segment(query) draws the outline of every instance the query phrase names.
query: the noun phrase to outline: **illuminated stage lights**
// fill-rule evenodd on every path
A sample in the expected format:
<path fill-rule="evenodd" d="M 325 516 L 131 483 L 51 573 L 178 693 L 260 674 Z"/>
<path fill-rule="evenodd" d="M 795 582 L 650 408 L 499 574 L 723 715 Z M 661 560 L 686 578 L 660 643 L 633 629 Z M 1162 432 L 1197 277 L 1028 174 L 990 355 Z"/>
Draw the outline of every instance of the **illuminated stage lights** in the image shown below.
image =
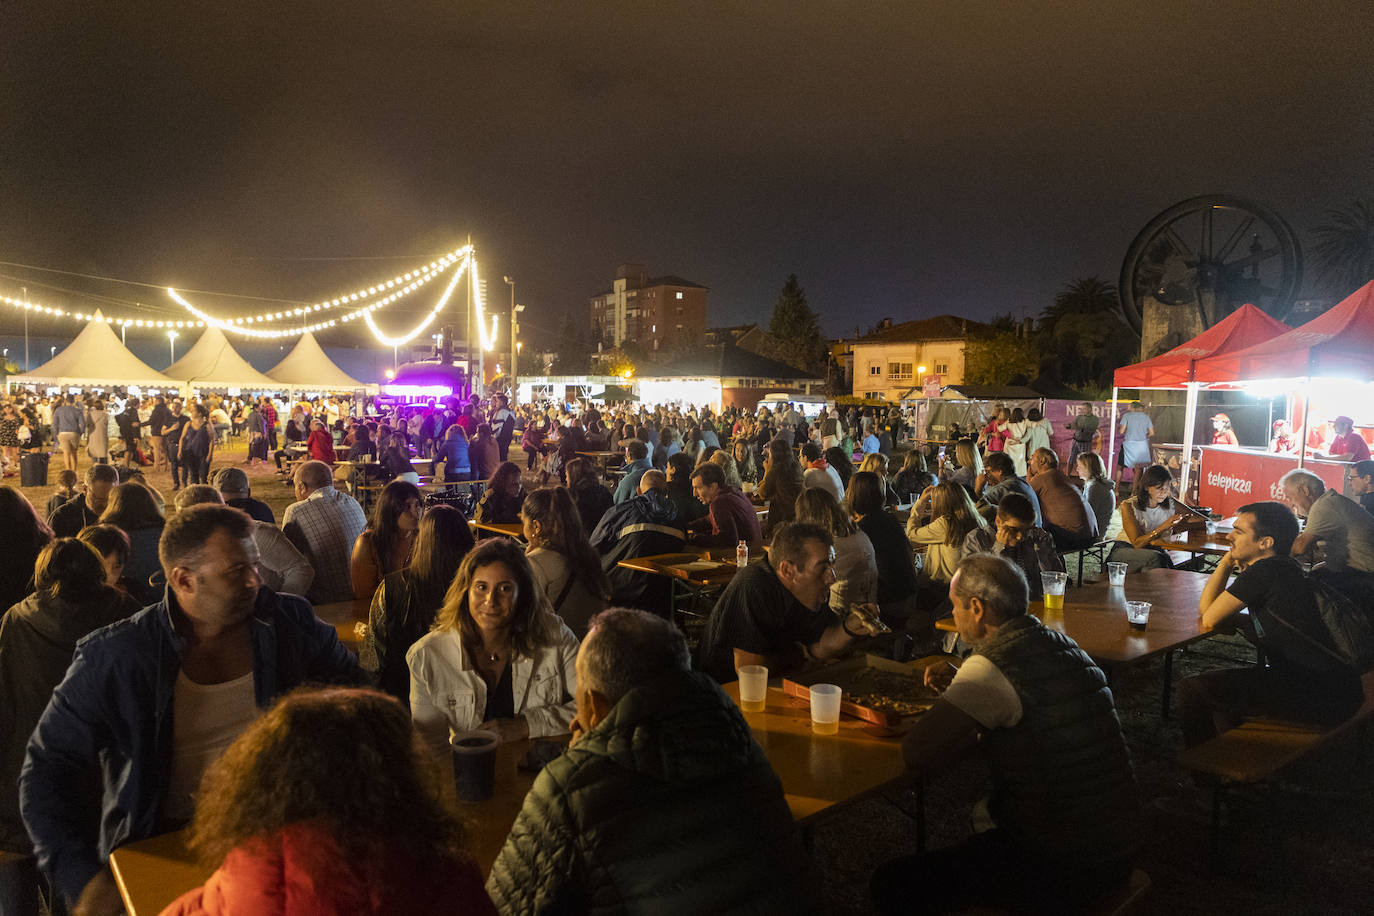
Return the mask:
<path fill-rule="evenodd" d="M 7 296 L 0 296 L 0 302 L 16 308 L 56 317 L 65 317 L 84 322 L 88 322 L 97 319 L 97 314 L 73 310 L 66 310 L 12 298 Z M 181 321 L 128 318 L 101 314 L 98 319 L 109 324 L 127 327 L 172 328 L 191 328 L 204 326 L 202 322 L 185 320 Z"/>

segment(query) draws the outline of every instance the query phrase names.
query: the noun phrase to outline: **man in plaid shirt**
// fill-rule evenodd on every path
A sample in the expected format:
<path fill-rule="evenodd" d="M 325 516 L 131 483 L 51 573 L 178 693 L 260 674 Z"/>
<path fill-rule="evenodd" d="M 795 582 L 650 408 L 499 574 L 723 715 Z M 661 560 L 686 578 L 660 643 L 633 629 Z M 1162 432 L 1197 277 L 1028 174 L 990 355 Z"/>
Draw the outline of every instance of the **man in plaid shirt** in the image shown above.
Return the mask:
<path fill-rule="evenodd" d="M 319 461 L 309 461 L 300 465 L 295 472 L 294 483 L 298 501 L 288 506 L 283 517 L 283 533 L 309 559 L 315 571 L 315 577 L 307 598 L 316 605 L 353 600 L 350 571 L 350 559 L 355 541 L 367 524 L 363 510 L 353 497 L 334 488 L 332 471 L 328 465 Z"/>

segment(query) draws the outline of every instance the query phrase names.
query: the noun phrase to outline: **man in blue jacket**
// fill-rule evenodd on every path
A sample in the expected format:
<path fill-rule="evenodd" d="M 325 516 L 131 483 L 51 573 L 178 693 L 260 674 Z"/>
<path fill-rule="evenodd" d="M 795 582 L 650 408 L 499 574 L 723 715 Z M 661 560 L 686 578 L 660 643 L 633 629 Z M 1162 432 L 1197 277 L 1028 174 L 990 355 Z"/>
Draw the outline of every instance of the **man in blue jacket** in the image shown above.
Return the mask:
<path fill-rule="evenodd" d="M 637 494 L 640 480 L 646 470 L 652 469 L 653 465 L 648 456 L 648 447 L 643 441 L 636 439 L 629 442 L 625 448 L 626 463 L 624 467 L 624 475 L 616 487 L 613 499 L 615 504 L 621 504 L 634 498 Z"/>
<path fill-rule="evenodd" d="M 277 697 L 306 682 L 363 683 L 356 658 L 340 644 L 334 628 L 315 617 L 308 601 L 260 587 L 252 520 L 242 511 L 220 505 L 199 505 L 180 512 L 166 523 L 158 549 L 168 583 L 164 600 L 81 640 L 64 681 L 58 686 L 31 739 L 20 779 L 21 811 L 41 868 L 70 906 L 80 902 L 93 913 L 119 912 L 120 897 L 105 863 L 117 846 L 175 829 L 190 819 L 201 774 L 258 714 Z"/>

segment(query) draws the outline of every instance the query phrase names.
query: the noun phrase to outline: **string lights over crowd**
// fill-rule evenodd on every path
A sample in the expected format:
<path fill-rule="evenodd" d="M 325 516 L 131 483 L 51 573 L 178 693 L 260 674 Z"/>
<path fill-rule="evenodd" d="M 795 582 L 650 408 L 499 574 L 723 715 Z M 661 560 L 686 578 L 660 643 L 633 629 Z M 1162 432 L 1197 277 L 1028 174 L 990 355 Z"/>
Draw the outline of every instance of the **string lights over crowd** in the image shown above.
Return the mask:
<path fill-rule="evenodd" d="M 484 350 L 494 349 L 498 317 L 492 314 L 488 328 L 473 246 L 468 244 L 424 265 L 386 280 L 339 296 L 292 308 L 240 317 L 218 317 L 195 305 L 173 287 L 166 288 L 168 296 L 193 316 L 193 320 L 152 319 L 113 315 L 62 308 L 24 299 L 0 295 L 0 301 L 14 308 L 55 317 L 67 317 L 83 322 L 98 320 L 123 328 L 179 329 L 212 326 L 223 331 L 257 339 L 279 339 L 330 328 L 362 318 L 380 344 L 391 347 L 403 346 L 427 330 L 447 304 L 465 273 L 469 280 L 481 345 Z M 375 322 L 372 314 L 419 290 L 457 264 L 457 268 L 447 286 L 423 319 L 410 330 L 398 335 L 388 335 Z M 343 308 L 351 308 L 346 313 L 316 321 L 275 328 L 253 326 L 297 319 Z"/>

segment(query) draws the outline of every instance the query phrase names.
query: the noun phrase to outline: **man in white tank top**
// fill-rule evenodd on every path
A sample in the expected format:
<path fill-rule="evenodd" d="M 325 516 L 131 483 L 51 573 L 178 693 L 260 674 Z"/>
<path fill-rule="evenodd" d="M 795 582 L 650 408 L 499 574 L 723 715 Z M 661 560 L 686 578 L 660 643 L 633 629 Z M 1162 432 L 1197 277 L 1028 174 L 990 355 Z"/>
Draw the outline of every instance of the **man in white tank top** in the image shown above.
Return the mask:
<path fill-rule="evenodd" d="M 191 816 L 202 773 L 275 697 L 307 682 L 363 683 L 356 657 L 339 643 L 334 627 L 319 620 L 306 600 L 260 587 L 252 520 L 242 511 L 217 504 L 186 508 L 167 522 L 158 548 L 168 584 L 165 600 L 86 637 L 35 731 L 20 779 L 20 807 L 41 868 L 70 907 L 81 901 L 83 913 L 119 913 L 121 897 L 105 864 L 113 847 L 178 828 Z"/>

